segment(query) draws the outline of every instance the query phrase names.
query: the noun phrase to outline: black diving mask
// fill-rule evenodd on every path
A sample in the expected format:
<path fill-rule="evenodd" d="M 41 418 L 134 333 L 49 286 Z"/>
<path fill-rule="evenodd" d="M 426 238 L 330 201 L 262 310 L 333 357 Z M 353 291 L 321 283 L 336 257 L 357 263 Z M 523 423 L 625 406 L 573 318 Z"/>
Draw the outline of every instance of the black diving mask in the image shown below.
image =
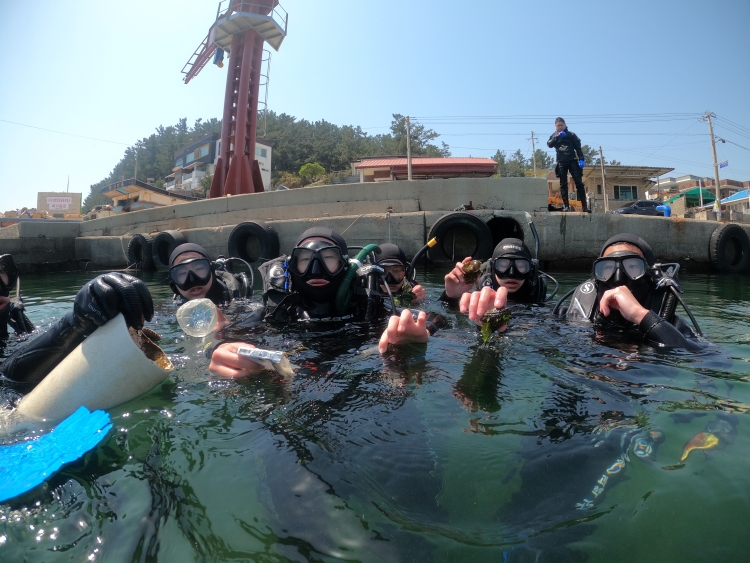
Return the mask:
<path fill-rule="evenodd" d="M 378 264 L 384 269 L 385 273 L 384 279 L 387 284 L 395 286 L 402 284 L 403 281 L 406 275 L 406 267 L 400 264 Z"/>
<path fill-rule="evenodd" d="M 305 277 L 309 272 L 312 274 L 319 274 L 324 272 L 331 276 L 335 276 L 343 270 L 347 263 L 343 257 L 340 248 L 324 241 L 314 241 L 303 247 L 295 247 L 292 251 L 289 266 L 297 275 Z M 322 269 L 324 271 L 315 271 Z"/>
<path fill-rule="evenodd" d="M 623 279 L 626 283 L 628 279 L 634 281 L 641 279 L 648 272 L 648 266 L 644 258 L 637 254 L 627 251 L 616 252 L 606 257 L 596 259 L 593 266 L 593 276 L 598 280 L 602 282 L 609 282 L 616 275 L 618 271 L 625 275 L 627 279 Z"/>
<path fill-rule="evenodd" d="M 212 270 L 210 260 L 203 258 L 196 258 L 181 263 L 170 268 L 169 273 L 170 280 L 174 283 L 176 287 L 184 291 L 188 290 L 192 288 L 207 285 L 211 278 L 212 274 Z"/>
<path fill-rule="evenodd" d="M 523 279 L 531 270 L 531 263 L 527 258 L 499 257 L 492 262 L 494 273 L 501 279 L 506 278 Z"/>

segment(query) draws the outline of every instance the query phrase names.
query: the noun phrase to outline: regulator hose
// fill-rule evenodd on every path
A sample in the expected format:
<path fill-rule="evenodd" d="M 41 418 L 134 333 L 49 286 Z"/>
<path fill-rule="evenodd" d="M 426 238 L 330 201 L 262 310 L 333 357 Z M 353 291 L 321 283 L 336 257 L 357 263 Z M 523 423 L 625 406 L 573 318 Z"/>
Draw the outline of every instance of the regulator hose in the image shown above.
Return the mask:
<path fill-rule="evenodd" d="M 411 282 L 414 281 L 412 277 L 414 274 L 416 264 L 421 257 L 425 254 L 428 249 L 434 247 L 438 242 L 437 238 L 433 238 L 428 241 L 426 245 L 421 248 L 414 256 L 411 261 L 407 269 L 405 278 Z"/>
<path fill-rule="evenodd" d="M 355 259 L 350 261 L 347 272 L 340 286 L 335 299 L 335 307 L 338 315 L 344 315 L 349 307 L 351 294 L 350 289 L 356 274 L 357 269 L 362 266 L 361 261 L 371 252 L 380 253 L 380 248 L 375 244 L 369 244 L 362 249 L 357 255 Z"/>

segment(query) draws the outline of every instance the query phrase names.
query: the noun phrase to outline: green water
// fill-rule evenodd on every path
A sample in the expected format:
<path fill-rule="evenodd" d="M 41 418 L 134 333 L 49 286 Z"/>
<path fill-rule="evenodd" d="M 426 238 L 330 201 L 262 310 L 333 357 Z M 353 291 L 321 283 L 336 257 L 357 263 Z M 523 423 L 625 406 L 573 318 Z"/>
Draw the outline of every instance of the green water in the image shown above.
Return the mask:
<path fill-rule="evenodd" d="M 551 319 L 547 308 L 517 313 L 507 334 L 485 346 L 465 319 L 446 311 L 452 328 L 441 332 L 424 348 L 406 349 L 384 359 L 372 351 L 378 332 L 349 327 L 324 332 L 282 331 L 263 326 L 239 327 L 231 334 L 263 347 L 295 350 L 293 361 L 300 369 L 291 384 L 267 374 L 251 380 L 233 381 L 211 379 L 197 339 L 184 338 L 174 320 L 175 307 L 158 275 L 146 279 L 158 306 L 152 327 L 165 336 L 161 344 L 177 367 L 172 378 L 151 393 L 111 411 L 114 429 L 94 450 L 24 496 L 0 505 L 0 561 L 15 561 L 411 561 L 735 561 L 748 559 L 750 444 L 750 335 L 748 278 L 685 275 L 685 298 L 715 345 L 703 354 L 665 353 Z M 77 290 L 92 273 L 23 277 L 23 291 L 30 317 L 41 327 L 67 312 Z M 729 429 L 716 449 L 692 452 L 684 463 L 679 462 L 685 443 L 717 420 Z M 664 437 L 649 460 L 634 456 L 631 441 L 651 431 L 660 431 Z M 619 472 L 610 476 L 599 498 L 591 496 L 592 487 L 625 451 L 630 455 Z M 440 275 L 427 284 L 431 309 L 439 309 Z M 586 276 L 561 275 L 565 290 Z M 585 497 L 595 501 L 589 511 L 575 508 Z"/>

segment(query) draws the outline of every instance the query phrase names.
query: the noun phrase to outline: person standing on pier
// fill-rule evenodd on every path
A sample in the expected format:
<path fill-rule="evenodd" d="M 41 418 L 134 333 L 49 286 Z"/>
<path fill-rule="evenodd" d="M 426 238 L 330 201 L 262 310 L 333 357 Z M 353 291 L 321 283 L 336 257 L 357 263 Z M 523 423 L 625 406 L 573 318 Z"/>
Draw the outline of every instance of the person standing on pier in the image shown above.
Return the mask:
<path fill-rule="evenodd" d="M 558 117 L 555 121 L 556 131 L 552 134 L 547 142 L 548 147 L 556 149 L 557 161 L 556 171 L 560 181 L 560 191 L 564 206 L 564 211 L 572 211 L 568 197 L 568 172 L 572 175 L 577 190 L 578 198 L 582 205 L 582 211 L 590 213 L 586 196 L 585 188 L 582 179 L 582 172 L 585 165 L 580 139 L 576 134 L 568 130 L 566 123 L 562 117 Z"/>

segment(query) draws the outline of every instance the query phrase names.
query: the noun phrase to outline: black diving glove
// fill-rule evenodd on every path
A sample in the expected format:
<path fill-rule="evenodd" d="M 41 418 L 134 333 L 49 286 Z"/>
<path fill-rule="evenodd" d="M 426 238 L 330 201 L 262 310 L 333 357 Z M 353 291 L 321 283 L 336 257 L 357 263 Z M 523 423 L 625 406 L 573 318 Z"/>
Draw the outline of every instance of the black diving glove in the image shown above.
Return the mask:
<path fill-rule="evenodd" d="M 40 382 L 78 345 L 99 326 L 104 324 L 122 312 L 128 325 L 140 330 L 143 326 L 144 319 L 151 320 L 154 311 L 151 295 L 143 282 L 127 274 L 111 273 L 101 275 L 82 287 L 75 299 L 74 310 L 68 313 L 48 330 L 22 348 L 13 353 L 0 367 L 0 373 L 7 378 L 22 385 L 19 390 L 28 391 Z"/>
<path fill-rule="evenodd" d="M 24 306 L 20 300 L 9 303 L 9 317 L 7 322 L 14 330 L 18 334 L 29 333 L 33 332 L 34 327 L 30 320 L 25 313 Z"/>
<path fill-rule="evenodd" d="M 121 312 L 125 318 L 127 325 L 139 330 L 143 327 L 144 320 L 152 320 L 154 310 L 152 298 L 148 289 L 142 281 L 130 275 L 119 273 L 108 273 L 97 277 L 82 287 L 75 298 L 74 311 L 76 316 L 97 326 L 102 326 Z"/>

